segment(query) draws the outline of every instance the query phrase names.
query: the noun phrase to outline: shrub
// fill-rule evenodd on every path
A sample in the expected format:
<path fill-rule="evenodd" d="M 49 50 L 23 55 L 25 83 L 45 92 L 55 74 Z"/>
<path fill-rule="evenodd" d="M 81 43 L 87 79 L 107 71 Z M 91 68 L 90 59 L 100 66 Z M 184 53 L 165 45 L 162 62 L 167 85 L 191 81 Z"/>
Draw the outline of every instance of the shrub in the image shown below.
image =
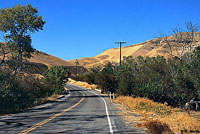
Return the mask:
<path fill-rule="evenodd" d="M 24 75 L 23 73 L 18 73 L 18 74 L 13 76 L 10 72 L 6 72 L 5 70 L 0 69 L 0 113 L 13 113 L 24 110 L 25 109 L 34 105 L 37 100 L 41 98 L 45 98 L 47 95 L 48 94 L 48 90 L 45 85 L 41 83 L 41 80 L 33 78 L 32 75 L 27 75 L 29 74 Z"/>
<path fill-rule="evenodd" d="M 179 59 L 173 58 L 166 60 L 163 56 L 151 57 L 144 57 L 140 56 L 135 59 L 131 56 L 127 57 L 124 57 L 121 65 L 116 65 L 109 63 L 107 64 L 101 69 L 96 70 L 86 74 L 75 77 L 80 81 L 85 81 L 91 84 L 92 83 L 97 85 L 104 91 L 116 92 L 121 95 L 125 95 L 137 97 L 143 97 L 151 99 L 157 102 L 163 102 L 161 103 L 167 102 L 169 105 L 177 107 L 184 106 L 186 102 L 190 101 L 193 98 L 200 98 L 200 81 L 199 83 L 200 75 L 200 47 L 197 47 L 192 55 L 191 60 L 187 53 L 186 53 L 181 60 Z"/>
<path fill-rule="evenodd" d="M 66 77 L 67 72 L 65 68 L 62 66 L 52 66 L 52 67 L 43 73 L 44 79 L 44 81 L 48 86 L 50 90 L 51 95 L 52 93 L 56 93 L 60 94 L 63 90 L 64 92 L 64 83 L 63 81 Z"/>
<path fill-rule="evenodd" d="M 173 134 L 173 132 L 172 131 L 166 123 L 163 123 L 157 120 L 153 120 L 145 122 L 145 125 L 144 126 L 148 129 L 148 133 L 151 134 Z"/>
<path fill-rule="evenodd" d="M 115 76 L 115 65 L 114 67 L 111 63 L 107 63 L 109 64 L 106 64 L 104 68 L 100 71 L 99 72 L 96 76 L 96 84 L 98 84 L 100 88 L 101 88 L 103 93 L 108 91 L 114 93 L 117 88 L 117 82 Z"/>

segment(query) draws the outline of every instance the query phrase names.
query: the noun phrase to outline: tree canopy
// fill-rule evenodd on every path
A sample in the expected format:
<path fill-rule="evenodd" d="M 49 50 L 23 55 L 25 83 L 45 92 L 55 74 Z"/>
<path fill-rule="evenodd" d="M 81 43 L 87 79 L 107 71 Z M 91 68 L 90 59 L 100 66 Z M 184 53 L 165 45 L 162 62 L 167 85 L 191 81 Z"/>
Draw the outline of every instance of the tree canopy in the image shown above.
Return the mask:
<path fill-rule="evenodd" d="M 12 56 L 18 63 L 21 67 L 23 57 L 28 58 L 30 58 L 33 51 L 33 49 L 31 45 L 31 34 L 40 30 L 43 30 L 43 25 L 45 24 L 45 20 L 44 22 L 41 15 L 39 17 L 37 8 L 33 8 L 30 4 L 25 5 L 27 6 L 19 5 L 19 4 L 11 8 L 6 8 L 0 9 L 0 30 L 2 34 L 3 32 L 3 37 L 7 43 L 10 47 L 11 48 Z"/>

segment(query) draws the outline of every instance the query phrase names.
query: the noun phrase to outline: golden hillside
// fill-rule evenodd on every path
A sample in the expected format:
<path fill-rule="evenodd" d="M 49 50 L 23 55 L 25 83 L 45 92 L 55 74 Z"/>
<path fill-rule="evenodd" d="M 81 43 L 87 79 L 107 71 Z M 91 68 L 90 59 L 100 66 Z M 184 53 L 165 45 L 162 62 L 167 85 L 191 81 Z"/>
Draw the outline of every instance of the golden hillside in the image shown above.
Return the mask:
<path fill-rule="evenodd" d="M 56 57 L 45 53 L 37 50 L 34 50 L 34 53 L 33 53 L 31 58 L 27 60 L 29 60 L 29 62 L 38 63 L 45 64 L 47 66 L 54 66 L 52 65 L 61 66 L 73 66 L 76 64 L 69 62 L 68 62 Z M 0 46 L 4 48 L 4 50 L 7 54 L 6 55 L 6 60 L 9 55 L 10 55 L 8 47 L 5 42 L 0 42 Z M 2 53 L 0 53 L 0 58 L 2 58 Z M 1 52 L 2 52 L 1 48 L 0 51 Z"/>
<path fill-rule="evenodd" d="M 44 65 L 51 66 L 55 65 L 58 66 L 72 66 L 76 65 L 74 63 L 68 62 L 54 56 L 47 54 L 46 53 L 35 50 L 35 51 L 32 55 L 32 56 L 29 60 L 30 62 L 39 63 L 46 64 Z"/>
<path fill-rule="evenodd" d="M 54 56 L 47 54 L 46 53 L 35 50 L 35 51 L 32 55 L 32 56 L 29 60 L 29 62 L 34 63 L 40 63 L 45 65 L 49 67 L 52 66 L 63 66 L 67 68 L 68 72 L 75 74 L 76 74 L 77 70 L 79 74 L 80 73 L 83 73 L 88 71 L 85 67 L 81 66 L 78 66 L 76 67 L 75 63 L 68 62 Z"/>
<path fill-rule="evenodd" d="M 154 57 L 159 55 L 167 58 L 171 55 L 169 55 L 170 49 L 169 45 L 160 38 L 157 38 L 150 40 L 137 44 L 122 47 L 122 57 L 125 56 L 131 56 L 135 57 L 140 56 L 145 56 Z M 119 63 L 120 59 L 120 54 L 119 56 L 120 48 L 111 48 L 113 49 L 109 49 L 96 56 L 92 57 L 78 59 L 79 65 L 83 66 L 87 68 L 91 68 L 94 66 L 103 65 L 107 63 L 108 62 L 112 62 Z M 180 53 L 181 47 L 180 45 L 174 42 L 175 37 L 174 36 L 170 36 L 169 35 L 168 40 L 170 40 L 170 44 L 174 55 L 178 55 Z M 199 44 L 200 39 L 199 34 L 200 36 L 200 33 L 195 33 L 195 42 L 192 43 L 195 45 Z M 71 60 L 69 61 L 66 62 L 74 63 L 77 61 L 75 60 Z"/>
<path fill-rule="evenodd" d="M 72 73 L 76 73 L 77 70 L 80 74 L 81 73 L 87 72 L 87 69 L 82 66 L 75 67 L 77 66 L 74 63 L 68 62 L 56 57 L 45 53 L 37 50 L 34 50 L 34 53 L 33 53 L 31 58 L 27 60 L 30 62 L 26 63 L 27 64 L 33 66 L 36 68 L 38 68 L 36 72 L 37 74 L 38 72 L 40 73 L 46 70 L 48 68 L 46 67 L 57 66 L 62 66 L 66 67 L 68 71 Z M 9 49 L 8 48 L 4 42 L 0 42 L 1 47 L 3 47 L 6 52 L 7 53 L 8 53 L 6 56 L 6 61 L 7 59 L 7 58 L 10 54 L 9 53 Z M 0 48 L 0 61 L 2 60 L 2 56 L 3 56 L 1 52 L 3 51 Z"/>

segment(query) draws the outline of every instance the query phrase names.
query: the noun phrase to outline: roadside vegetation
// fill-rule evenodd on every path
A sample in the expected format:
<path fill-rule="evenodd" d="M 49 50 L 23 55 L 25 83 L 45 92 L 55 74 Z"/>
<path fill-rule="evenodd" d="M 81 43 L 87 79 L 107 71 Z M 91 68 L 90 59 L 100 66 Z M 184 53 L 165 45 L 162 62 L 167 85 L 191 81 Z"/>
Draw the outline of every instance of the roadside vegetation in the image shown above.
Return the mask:
<path fill-rule="evenodd" d="M 27 59 L 31 57 L 34 50 L 31 44 L 31 34 L 40 30 L 43 30 L 43 26 L 45 23 L 42 18 L 42 17 L 38 15 L 38 10 L 30 5 L 22 6 L 24 5 L 17 5 L 11 8 L 0 9 L 0 30 L 2 37 L 0 38 L 4 39 L 4 43 L 0 43 L 0 91 L 0 114 L 14 113 L 25 110 L 35 105 L 45 102 L 49 96 L 62 93 L 64 89 L 64 85 L 63 80 L 67 80 L 68 74 L 64 67 L 60 67 L 54 66 L 49 68 L 40 66 L 35 64 L 29 63 Z M 35 73 L 38 73 L 38 78 Z"/>
<path fill-rule="evenodd" d="M 198 43 L 199 41 L 199 26 L 190 22 L 186 22 L 186 30 L 182 30 L 181 28 L 177 28 L 173 29 L 174 34 L 171 36 L 161 35 L 155 43 L 165 42 L 166 46 L 166 54 L 167 52 L 170 58 L 166 59 L 162 56 L 152 57 L 145 57 L 139 56 L 135 58 L 131 57 L 124 57 L 121 65 L 114 63 L 108 63 L 102 68 L 98 67 L 92 68 L 90 72 L 81 75 L 73 76 L 72 78 L 79 81 L 84 81 L 90 84 L 94 84 L 104 92 L 110 92 L 115 93 L 119 96 L 126 96 L 124 97 L 118 97 L 117 102 L 127 106 L 131 110 L 135 110 L 142 114 L 145 117 L 143 125 L 147 127 L 153 133 L 161 134 L 165 131 L 168 131 L 165 133 L 172 133 L 184 131 L 185 130 L 190 131 L 198 131 L 199 133 L 200 124 L 199 120 L 191 116 L 186 112 L 180 112 L 184 109 L 186 104 L 192 100 L 200 100 L 200 47 Z M 186 108 L 189 110 L 199 110 L 200 107 L 196 107 L 195 103 Z M 178 46 L 176 48 L 172 46 Z"/>
<path fill-rule="evenodd" d="M 199 81 L 200 77 L 200 47 L 197 43 L 199 40 L 199 33 L 197 33 L 199 27 L 196 23 L 195 25 L 190 22 L 186 22 L 186 31 L 181 30 L 178 28 L 172 29 L 175 31 L 173 36 L 162 36 L 157 39 L 157 43 L 162 42 L 166 42 L 166 51 L 170 56 L 167 60 L 163 56 L 151 57 L 145 57 L 139 56 L 135 58 L 129 56 L 124 58 L 120 66 L 118 63 L 110 63 L 106 64 L 103 68 L 97 67 L 92 68 L 90 72 L 81 75 L 73 76 L 72 75 L 72 79 L 79 81 L 84 81 L 90 84 L 94 84 L 101 88 L 103 92 L 110 92 L 125 96 L 140 97 L 148 98 L 156 102 L 160 102 L 162 103 L 167 102 L 170 106 L 177 107 L 182 107 L 193 98 L 199 99 L 200 95 L 200 85 Z M 174 54 L 174 50 L 177 50 L 177 55 Z M 174 48 L 171 46 L 179 46 L 179 48 Z"/>
<path fill-rule="evenodd" d="M 192 58 L 188 60 L 189 53 L 185 53 L 184 59 L 180 60 L 176 58 L 172 58 L 167 60 L 163 57 L 159 56 L 155 57 L 138 57 L 134 60 L 133 57 L 124 57 L 121 66 L 116 64 L 108 64 L 98 71 L 93 71 L 84 75 L 75 77 L 75 79 L 86 81 L 86 82 L 95 84 L 105 92 L 107 91 L 116 93 L 119 96 L 116 102 L 127 106 L 129 110 L 139 112 L 137 113 L 141 115 L 145 118 L 142 119 L 143 123 L 136 125 L 139 127 L 146 127 L 150 133 L 155 134 L 161 134 L 166 133 L 166 134 L 179 132 L 188 133 L 193 131 L 198 132 L 200 131 L 200 121 L 196 118 L 192 117 L 189 113 L 183 112 L 185 109 L 185 104 L 195 97 L 194 100 L 198 100 L 200 96 L 200 89 L 199 85 L 200 73 L 200 47 L 196 47 L 192 54 Z M 196 105 L 194 104 L 189 106 L 189 110 L 196 110 Z M 93 79 L 95 81 L 90 81 Z M 126 96 L 124 97 L 120 97 L 121 96 Z"/>
<path fill-rule="evenodd" d="M 0 114 L 10 113 L 14 113 L 25 110 L 26 109 L 38 104 L 43 103 L 48 100 L 48 97 L 57 95 L 61 94 L 64 90 L 64 83 L 63 81 L 66 76 L 66 70 L 62 67 L 52 67 L 46 71 L 44 73 L 42 77 L 43 78 L 37 78 L 32 74 L 24 73 L 23 71 L 19 72 L 14 75 L 12 70 L 9 70 L 9 67 L 1 67 L 0 70 Z M 52 74 L 56 74 L 59 72 L 58 76 Z"/>
<path fill-rule="evenodd" d="M 166 103 L 162 104 L 162 103 L 153 102 L 153 101 L 146 98 L 136 98 L 125 96 L 120 96 L 114 101 L 117 103 L 124 105 L 130 111 L 135 112 L 139 115 L 141 115 L 138 121 L 135 125 L 138 127 L 143 127 L 148 128 L 148 133 L 153 134 L 170 134 L 178 132 L 181 133 L 191 133 L 198 133 L 200 130 L 200 120 L 191 116 L 186 112 L 178 108 L 174 108 L 170 106 Z M 127 115 L 130 117 L 127 117 L 129 121 L 131 120 L 130 116 L 126 113 L 121 115 L 125 116 Z M 133 116 L 133 121 L 134 123 L 135 119 Z"/>
<path fill-rule="evenodd" d="M 148 98 L 156 102 L 160 102 L 162 103 L 166 102 L 170 105 L 174 107 L 182 107 L 193 98 L 199 99 L 200 95 L 199 79 L 200 73 L 200 47 L 197 47 L 192 54 L 192 58 L 188 63 L 186 59 L 181 61 L 174 58 L 167 60 L 163 57 L 159 56 L 155 57 L 142 57 L 140 56 L 135 59 L 131 57 L 124 57 L 121 66 L 119 65 L 108 63 L 104 68 L 97 72 L 95 71 L 86 74 L 80 75 L 72 78 L 76 80 L 81 80 L 86 82 L 90 84 L 95 84 L 104 91 L 114 92 L 120 95 L 127 96 Z"/>

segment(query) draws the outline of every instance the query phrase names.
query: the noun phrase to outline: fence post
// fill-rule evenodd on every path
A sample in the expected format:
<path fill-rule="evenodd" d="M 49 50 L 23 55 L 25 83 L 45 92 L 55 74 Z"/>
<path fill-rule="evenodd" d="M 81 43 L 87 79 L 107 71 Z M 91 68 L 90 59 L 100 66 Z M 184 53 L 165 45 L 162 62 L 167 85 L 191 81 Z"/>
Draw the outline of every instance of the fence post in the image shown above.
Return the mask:
<path fill-rule="evenodd" d="M 198 102 L 196 102 L 196 112 L 198 109 Z"/>
<path fill-rule="evenodd" d="M 190 108 L 191 104 L 196 104 L 196 110 L 197 112 L 199 105 L 198 107 L 198 103 L 200 103 L 200 101 L 194 101 L 194 97 L 192 100 L 191 99 L 189 103 L 188 101 L 185 105 L 185 108 L 188 108 L 186 109 Z"/>

